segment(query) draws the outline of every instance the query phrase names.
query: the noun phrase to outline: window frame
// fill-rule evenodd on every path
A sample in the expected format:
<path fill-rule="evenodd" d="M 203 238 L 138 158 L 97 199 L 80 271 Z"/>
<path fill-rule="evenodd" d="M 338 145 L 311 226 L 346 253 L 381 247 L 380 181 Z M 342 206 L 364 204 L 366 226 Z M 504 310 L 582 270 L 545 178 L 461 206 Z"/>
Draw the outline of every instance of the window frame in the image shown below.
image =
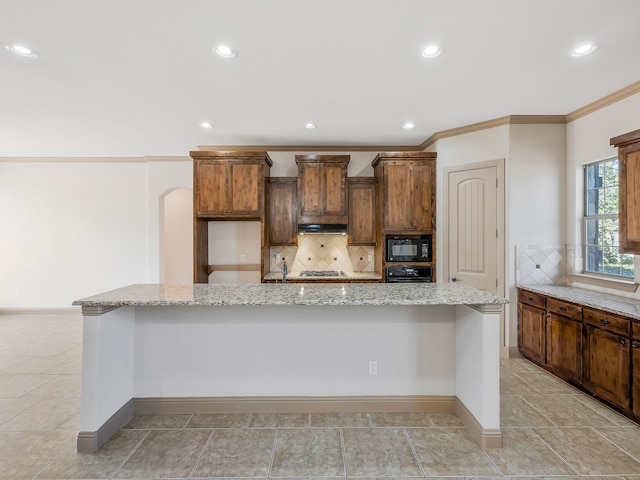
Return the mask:
<path fill-rule="evenodd" d="M 613 213 L 588 215 L 589 197 L 589 190 L 588 173 L 588 168 L 595 165 L 609 162 L 616 161 L 619 169 L 619 160 L 617 156 L 613 156 L 583 165 L 583 187 L 582 191 L 583 195 L 582 228 L 582 249 L 583 263 L 582 274 L 620 281 L 631 282 L 635 281 L 634 255 L 621 253 L 619 244 L 614 247 L 618 249 L 618 257 L 627 256 L 631 257 L 632 269 L 632 275 L 628 276 L 617 274 L 604 272 L 604 267 L 602 272 L 588 270 L 589 262 L 589 247 L 595 246 L 587 243 L 588 237 L 588 220 L 600 221 L 605 220 L 617 220 L 619 234 L 619 212 Z M 615 185 L 617 189 L 619 183 L 619 179 Z M 602 245 L 601 248 L 612 248 Z"/>

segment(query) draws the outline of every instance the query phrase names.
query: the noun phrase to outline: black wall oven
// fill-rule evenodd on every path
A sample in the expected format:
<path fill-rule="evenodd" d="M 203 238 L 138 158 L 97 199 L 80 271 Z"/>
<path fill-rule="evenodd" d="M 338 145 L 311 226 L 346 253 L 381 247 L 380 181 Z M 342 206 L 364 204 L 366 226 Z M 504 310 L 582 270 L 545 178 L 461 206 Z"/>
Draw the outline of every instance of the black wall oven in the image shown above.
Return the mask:
<path fill-rule="evenodd" d="M 432 282 L 432 267 L 428 266 L 416 266 L 395 265 L 391 266 L 388 266 L 386 270 L 386 283 L 428 283 Z"/>
<path fill-rule="evenodd" d="M 400 262 L 404 263 L 411 262 L 431 262 L 432 252 L 432 235 L 387 235 L 386 240 L 386 262 Z"/>

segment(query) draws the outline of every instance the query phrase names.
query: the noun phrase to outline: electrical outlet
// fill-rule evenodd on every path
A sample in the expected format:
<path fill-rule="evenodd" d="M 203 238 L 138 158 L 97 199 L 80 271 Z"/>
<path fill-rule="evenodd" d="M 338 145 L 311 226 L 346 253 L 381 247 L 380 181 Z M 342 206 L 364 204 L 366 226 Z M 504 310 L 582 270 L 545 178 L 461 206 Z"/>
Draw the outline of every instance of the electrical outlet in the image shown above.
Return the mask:
<path fill-rule="evenodd" d="M 280 262 L 281 260 L 281 255 L 278 251 L 275 255 L 276 262 Z"/>
<path fill-rule="evenodd" d="M 369 371 L 369 375 L 377 375 L 378 373 L 378 362 L 374 360 L 370 360 L 368 365 Z"/>
<path fill-rule="evenodd" d="M 246 261 L 246 256 L 245 254 L 241 254 L 240 257 L 240 261 L 241 263 L 245 263 Z"/>
<path fill-rule="evenodd" d="M 373 260 L 373 255 L 369 254 L 368 257 L 368 262 L 374 261 Z"/>
<path fill-rule="evenodd" d="M 14 294 L 14 299 L 19 300 L 21 296 L 19 291 L 15 291 Z"/>

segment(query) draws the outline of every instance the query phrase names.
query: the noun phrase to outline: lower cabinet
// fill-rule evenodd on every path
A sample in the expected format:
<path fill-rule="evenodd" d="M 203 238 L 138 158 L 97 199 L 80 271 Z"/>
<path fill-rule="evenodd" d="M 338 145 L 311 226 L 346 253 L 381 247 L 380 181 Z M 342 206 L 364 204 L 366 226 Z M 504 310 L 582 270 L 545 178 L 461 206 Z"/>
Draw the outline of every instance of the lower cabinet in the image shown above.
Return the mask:
<path fill-rule="evenodd" d="M 519 349 L 523 356 L 537 363 L 552 373 L 599 398 L 640 422 L 640 322 L 621 316 L 524 290 L 518 289 L 518 331 Z"/>
<path fill-rule="evenodd" d="M 640 340 L 635 340 L 632 346 L 632 370 L 633 374 L 632 383 L 632 412 L 636 417 L 640 418 Z"/>
<path fill-rule="evenodd" d="M 549 313 L 547 320 L 546 332 L 547 358 L 547 365 L 557 371 L 558 376 L 566 380 L 571 380 L 578 383 L 582 382 L 582 322 L 553 313 Z"/>
<path fill-rule="evenodd" d="M 546 344 L 545 327 L 545 311 L 533 306 L 525 304 L 520 304 L 518 308 L 519 325 L 518 329 L 519 345 L 521 351 L 526 356 L 541 363 L 545 363 Z"/>

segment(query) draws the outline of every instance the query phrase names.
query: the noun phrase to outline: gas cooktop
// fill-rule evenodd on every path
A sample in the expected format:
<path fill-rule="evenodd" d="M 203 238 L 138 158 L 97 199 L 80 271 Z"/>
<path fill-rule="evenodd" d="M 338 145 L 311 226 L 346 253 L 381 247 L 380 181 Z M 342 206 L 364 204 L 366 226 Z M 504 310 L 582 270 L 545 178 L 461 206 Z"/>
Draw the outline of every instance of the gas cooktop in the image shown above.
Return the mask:
<path fill-rule="evenodd" d="M 302 271 L 300 274 L 301 277 L 346 277 L 345 271 Z"/>

